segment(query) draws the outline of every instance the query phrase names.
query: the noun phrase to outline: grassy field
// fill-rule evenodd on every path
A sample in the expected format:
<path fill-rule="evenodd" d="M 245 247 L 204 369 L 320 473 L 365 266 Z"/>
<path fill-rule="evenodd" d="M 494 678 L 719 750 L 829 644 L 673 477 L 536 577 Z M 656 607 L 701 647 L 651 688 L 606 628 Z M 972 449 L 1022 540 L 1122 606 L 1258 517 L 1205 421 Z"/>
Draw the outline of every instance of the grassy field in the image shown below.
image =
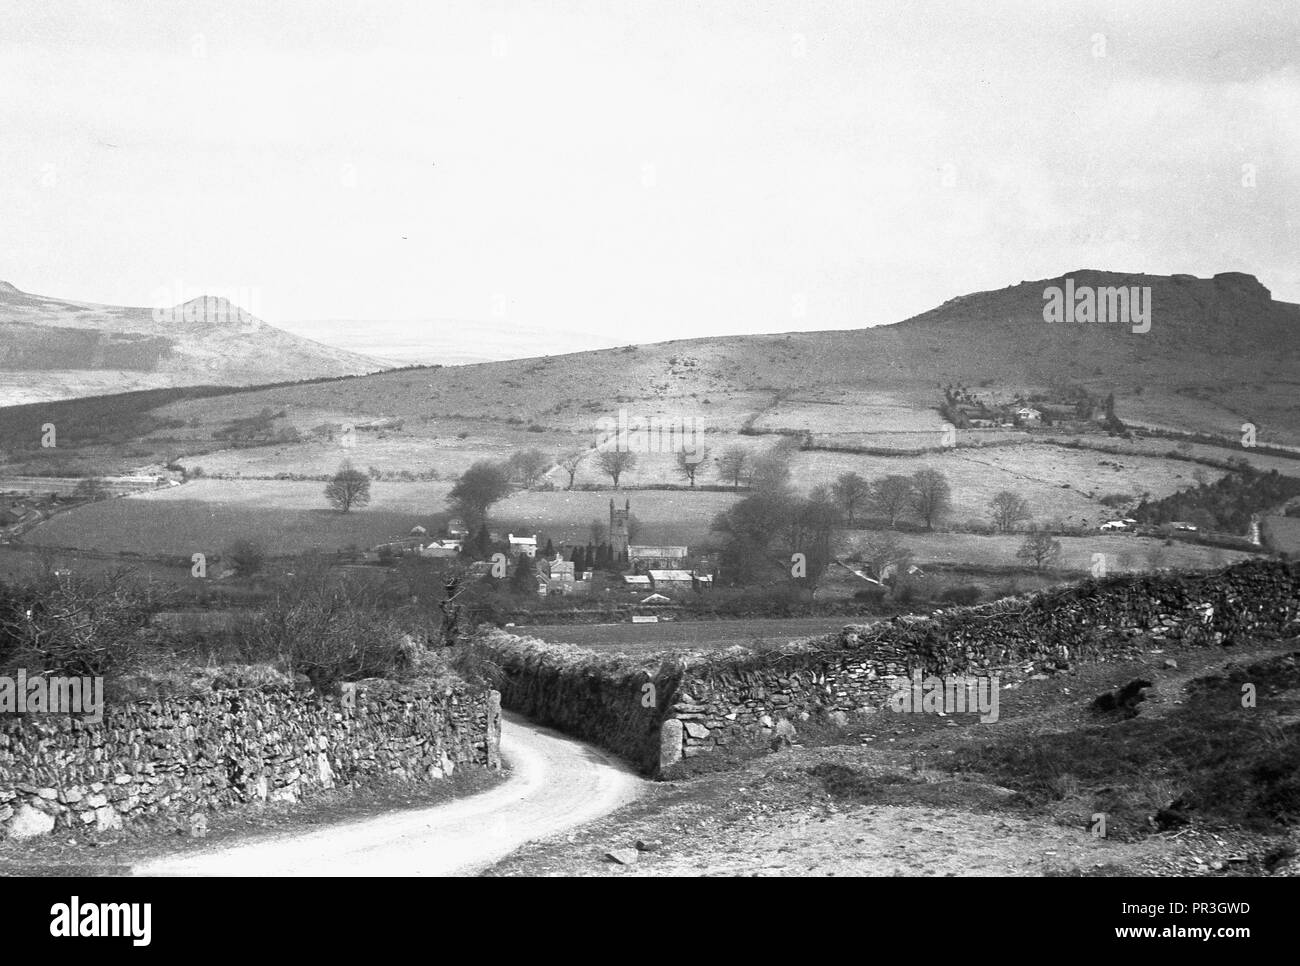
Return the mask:
<path fill-rule="evenodd" d="M 1210 569 L 1235 563 L 1250 556 L 1241 552 L 1174 541 L 1167 547 L 1163 539 L 1120 533 L 1099 533 L 1080 537 L 1060 536 L 1061 555 L 1053 570 L 1091 572 L 1094 553 L 1104 554 L 1107 573 L 1116 573 L 1151 569 L 1153 554 L 1159 554 L 1158 566 L 1167 568 Z M 1017 559 L 1016 552 L 1026 539 L 1023 534 L 988 535 L 953 533 L 899 534 L 898 539 L 911 550 L 917 563 L 970 564 L 991 567 L 1025 566 L 1025 562 Z M 846 552 L 851 552 L 873 536 L 867 531 L 844 534 L 843 543 Z"/>
<path fill-rule="evenodd" d="M 1116 492 L 1134 495 L 1144 490 L 1160 497 L 1191 485 L 1195 465 L 1154 457 L 1134 455 L 1118 456 L 1090 451 L 1028 444 L 975 450 L 960 449 L 918 457 L 886 457 L 833 452 L 804 451 L 795 457 L 795 478 L 804 488 L 833 481 L 842 472 L 853 471 L 868 478 L 891 474 L 909 475 L 924 467 L 942 471 L 950 482 L 954 507 L 951 517 L 954 521 L 988 520 L 988 503 L 998 491 L 1006 489 L 1020 494 L 1029 504 L 1032 516 L 1041 522 L 1059 518 L 1070 524 L 1094 527 L 1114 517 L 1114 512 L 1099 504 L 1100 497 Z M 1206 476 L 1213 481 L 1223 473 L 1205 467 Z"/>
<path fill-rule="evenodd" d="M 56 516 L 28 532 L 23 541 L 32 546 L 77 548 L 116 553 L 187 555 L 215 551 L 240 537 L 261 541 L 272 554 L 290 554 L 312 549 L 366 548 L 406 536 L 414 525 L 423 525 L 432 532 L 446 516 L 446 498 L 450 482 L 381 482 L 373 484 L 371 505 L 342 515 L 326 507 L 322 483 L 269 480 L 203 480 L 168 489 L 93 504 Z M 714 515 L 736 499 L 730 493 L 665 491 L 553 491 L 519 493 L 493 507 L 493 528 L 502 532 L 537 533 L 558 543 L 587 540 L 591 520 L 607 521 L 609 499 L 631 500 L 633 513 L 644 525 L 638 540 L 698 545 Z"/>
<path fill-rule="evenodd" d="M 273 554 L 291 554 L 313 549 L 367 548 L 406 536 L 417 523 L 432 531 L 446 518 L 449 482 L 375 482 L 370 506 L 344 515 L 326 508 L 320 482 L 203 479 L 180 486 L 91 504 L 56 516 L 28 532 L 23 542 L 34 547 L 70 547 L 102 552 L 187 556 L 194 552 L 215 552 L 239 537 L 259 540 Z M 610 498 L 620 506 L 628 499 L 641 525 L 638 542 L 682 544 L 696 548 L 710 538 L 710 522 L 738 498 L 730 492 L 626 489 L 618 491 L 520 491 L 493 507 L 493 528 L 501 532 L 536 533 L 559 544 L 588 541 L 591 521 L 607 521 Z M 972 563 L 1013 567 L 1023 536 L 935 533 L 900 535 L 919 562 Z M 1088 570 L 1094 552 L 1106 552 L 1112 571 L 1144 567 L 1159 539 L 1099 533 L 1094 536 L 1062 538 L 1064 569 Z M 1203 567 L 1236 560 L 1240 554 L 1176 542 L 1165 550 L 1165 566 Z M 959 482 L 972 472 L 968 460 L 940 458 L 939 464 Z M 847 553 L 866 539 L 864 531 L 845 531 L 842 545 Z M 829 458 L 841 454 L 801 454 L 816 458 L 828 472 L 847 464 Z M 1006 476 L 977 484 L 992 491 Z"/>
<path fill-rule="evenodd" d="M 533 637 L 552 643 L 566 643 L 594 649 L 639 653 L 670 649 L 720 649 L 736 645 L 751 646 L 758 642 L 769 646 L 836 632 L 855 620 L 843 617 L 822 618 L 784 618 L 713 621 L 674 621 L 651 624 L 543 625 L 513 627 L 510 632 Z"/>

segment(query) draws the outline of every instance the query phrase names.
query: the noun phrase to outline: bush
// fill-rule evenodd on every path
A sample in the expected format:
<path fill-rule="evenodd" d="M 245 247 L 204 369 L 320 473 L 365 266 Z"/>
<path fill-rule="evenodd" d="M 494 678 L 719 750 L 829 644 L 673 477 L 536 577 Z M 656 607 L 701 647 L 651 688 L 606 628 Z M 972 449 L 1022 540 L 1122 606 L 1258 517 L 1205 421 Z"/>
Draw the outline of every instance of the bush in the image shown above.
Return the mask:
<path fill-rule="evenodd" d="M 328 693 L 340 682 L 375 677 L 390 677 L 410 668 L 402 653 L 402 641 L 406 623 L 395 608 L 381 605 L 379 590 L 355 586 L 319 565 L 306 561 L 297 568 L 297 577 L 278 586 L 275 598 L 262 610 L 244 615 L 231 630 L 239 657 L 249 663 L 267 662 L 279 665 L 291 673 L 303 673 L 321 693 Z"/>
<path fill-rule="evenodd" d="M 261 570 L 265 562 L 266 553 L 264 547 L 255 541 L 248 539 L 238 539 L 226 550 L 225 557 L 238 576 L 243 577 L 255 575 Z"/>
<path fill-rule="evenodd" d="M 49 572 L 23 584 L 0 585 L 0 666 L 6 670 L 23 668 L 30 674 L 38 673 L 115 678 L 134 672 L 141 664 L 142 632 L 167 602 L 167 595 L 158 584 L 140 581 L 126 570 L 96 578 Z"/>
<path fill-rule="evenodd" d="M 962 585 L 948 588 L 941 593 L 938 598 L 941 602 L 950 603 L 962 606 L 969 606 L 978 602 L 982 595 L 981 589 L 973 585 Z"/>
<path fill-rule="evenodd" d="M 875 605 L 879 605 L 883 603 L 887 593 L 886 587 L 881 586 L 876 586 L 872 587 L 864 587 L 854 592 L 853 599 Z"/>
<path fill-rule="evenodd" d="M 901 580 L 895 584 L 893 592 L 893 598 L 896 603 L 903 605 L 910 605 L 915 603 L 920 600 L 922 596 L 915 584 L 910 581 L 905 580 Z"/>

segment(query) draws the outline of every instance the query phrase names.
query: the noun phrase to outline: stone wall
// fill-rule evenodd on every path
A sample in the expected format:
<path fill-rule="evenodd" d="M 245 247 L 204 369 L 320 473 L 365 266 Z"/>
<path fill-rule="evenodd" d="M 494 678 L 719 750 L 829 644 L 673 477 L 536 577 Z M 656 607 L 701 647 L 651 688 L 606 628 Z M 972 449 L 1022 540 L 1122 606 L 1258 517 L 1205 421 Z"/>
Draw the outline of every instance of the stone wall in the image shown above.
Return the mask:
<path fill-rule="evenodd" d="M 885 707 L 890 696 L 911 674 L 999 674 L 1003 680 L 1062 670 L 1077 662 L 1092 663 L 1135 656 L 1159 647 L 1230 645 L 1240 638 L 1300 635 L 1300 569 L 1275 562 L 1251 561 L 1215 574 L 1141 576 L 1087 582 L 1064 590 L 972 608 L 961 608 L 924 618 L 899 618 L 815 639 L 785 652 L 732 661 L 696 662 L 687 667 L 662 723 L 661 773 L 684 758 L 706 754 L 728 744 L 757 742 L 795 733 L 799 721 L 814 715 L 843 724 L 853 713 L 871 713 Z"/>
<path fill-rule="evenodd" d="M 611 656 L 568 645 L 558 645 L 490 630 L 475 639 L 501 668 L 504 675 L 499 685 L 502 705 L 535 721 L 607 748 L 647 773 L 656 771 L 660 757 L 660 726 L 680 676 L 680 667 L 651 660 L 644 663 L 618 655 Z"/>
<path fill-rule="evenodd" d="M 500 694 L 461 687 L 401 686 L 382 680 L 346 686 L 338 697 L 324 697 L 307 688 L 285 685 L 215 691 L 106 708 L 102 722 L 87 723 L 78 718 L 38 714 L 0 717 L 0 832 L 18 838 L 62 828 L 114 828 L 140 817 L 158 815 L 190 818 L 205 811 L 270 801 L 296 802 L 324 789 L 358 787 L 380 779 L 413 782 L 442 779 L 461 766 L 500 768 Z"/>

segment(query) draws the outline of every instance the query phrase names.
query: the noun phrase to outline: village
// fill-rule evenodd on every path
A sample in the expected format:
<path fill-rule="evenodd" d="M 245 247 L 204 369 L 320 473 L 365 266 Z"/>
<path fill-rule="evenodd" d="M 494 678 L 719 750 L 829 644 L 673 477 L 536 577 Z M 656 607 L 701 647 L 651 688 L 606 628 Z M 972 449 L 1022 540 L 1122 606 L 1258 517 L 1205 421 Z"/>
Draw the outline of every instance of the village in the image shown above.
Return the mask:
<path fill-rule="evenodd" d="M 435 571 L 463 570 L 464 576 L 472 581 L 487 578 L 508 582 L 511 589 L 522 595 L 549 598 L 601 599 L 633 609 L 630 618 L 633 623 L 650 623 L 673 617 L 661 610 L 681 602 L 684 596 L 701 594 L 713 588 L 716 571 L 716 555 L 710 552 L 692 554 L 688 546 L 633 544 L 636 527 L 629 497 L 620 508 L 611 497 L 607 527 L 593 526 L 592 540 L 584 545 L 556 544 L 536 533 L 524 536 L 483 527 L 474 535 L 460 518 L 449 519 L 432 538 L 424 525 L 415 525 L 407 538 L 377 545 L 361 557 L 364 564 L 389 564 L 404 557 L 432 563 Z"/>

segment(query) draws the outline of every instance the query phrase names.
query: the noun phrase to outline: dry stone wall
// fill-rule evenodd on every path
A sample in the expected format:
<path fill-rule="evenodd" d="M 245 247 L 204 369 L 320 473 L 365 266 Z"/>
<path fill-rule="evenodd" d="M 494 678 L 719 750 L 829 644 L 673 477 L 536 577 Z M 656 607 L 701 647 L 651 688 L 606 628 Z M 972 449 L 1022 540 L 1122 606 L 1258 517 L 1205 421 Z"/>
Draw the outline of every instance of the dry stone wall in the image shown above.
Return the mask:
<path fill-rule="evenodd" d="M 503 670 L 500 686 L 502 705 L 535 721 L 607 748 L 647 773 L 656 771 L 660 756 L 660 726 L 680 675 L 680 668 L 653 661 L 643 664 L 567 645 L 555 645 L 494 630 L 478 636 L 477 641 Z"/>
<path fill-rule="evenodd" d="M 661 771 L 686 758 L 708 753 L 729 744 L 769 740 L 796 732 L 798 721 L 814 715 L 843 724 L 853 713 L 872 713 L 886 707 L 890 697 L 915 671 L 925 675 L 999 675 L 1003 682 L 1036 673 L 1057 671 L 1077 662 L 1090 663 L 1132 657 L 1158 647 L 1228 645 L 1246 637 L 1290 636 L 1300 633 L 1300 569 L 1275 562 L 1249 562 L 1216 574 L 1143 576 L 1088 582 L 1065 590 L 920 618 L 898 618 L 869 626 L 847 627 L 840 633 L 811 641 L 790 653 L 762 655 L 745 662 L 692 664 L 686 671 L 662 725 Z"/>
<path fill-rule="evenodd" d="M 800 720 L 814 715 L 836 722 L 884 708 L 902 680 L 913 674 L 998 674 L 1003 679 L 1059 670 L 1073 664 L 1122 659 L 1160 647 L 1230 645 L 1241 638 L 1300 635 L 1300 568 L 1274 561 L 1250 561 L 1212 575 L 1169 574 L 1119 577 L 976 607 L 957 608 L 927 617 L 900 617 L 811 640 L 780 652 L 700 655 L 672 663 L 657 657 L 642 665 L 623 658 L 491 632 L 486 645 L 505 671 L 501 689 L 504 706 L 613 750 L 648 773 L 663 775 L 683 760 L 731 745 L 761 742 L 795 734 Z"/>
<path fill-rule="evenodd" d="M 500 695 L 493 691 L 369 681 L 347 686 L 338 697 L 324 697 L 307 688 L 285 685 L 217 691 L 106 708 L 100 723 L 50 714 L 0 717 L 0 832 L 17 839 L 61 828 L 111 829 L 146 815 L 175 815 L 201 824 L 204 811 L 271 801 L 295 802 L 325 789 L 357 787 L 380 780 L 419 782 L 449 777 L 457 767 L 500 768 Z"/>

